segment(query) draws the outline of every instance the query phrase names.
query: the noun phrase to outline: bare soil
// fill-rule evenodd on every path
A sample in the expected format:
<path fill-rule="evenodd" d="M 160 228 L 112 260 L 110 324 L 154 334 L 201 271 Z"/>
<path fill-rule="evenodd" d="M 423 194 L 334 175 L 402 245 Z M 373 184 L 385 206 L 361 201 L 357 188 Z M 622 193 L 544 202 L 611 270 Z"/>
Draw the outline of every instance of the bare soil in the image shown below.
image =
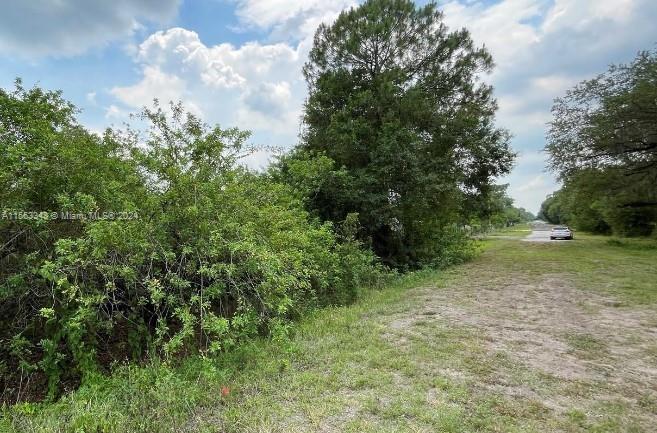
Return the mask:
<path fill-rule="evenodd" d="M 595 418 L 603 416 L 605 408 L 614 404 L 622 405 L 643 431 L 657 431 L 657 319 L 656 310 L 650 307 L 624 306 L 622 300 L 576 287 L 573 276 L 546 272 L 539 275 L 501 272 L 492 261 L 481 260 L 458 269 L 458 276 L 441 288 L 427 287 L 417 289 L 413 295 L 420 299 L 422 309 L 393 316 L 383 337 L 402 348 L 411 338 L 418 338 L 416 323 L 431 321 L 456 329 L 465 327 L 482 338 L 489 359 L 506 359 L 512 362 L 494 367 L 494 373 L 479 378 L 470 371 L 447 370 L 441 372 L 457 379 L 468 378 L 481 393 L 501 394 L 514 399 L 536 402 L 546 408 L 552 417 L 565 417 L 575 409 Z M 545 379 L 540 381 L 518 380 L 518 367 L 524 370 L 522 374 Z M 428 398 L 434 401 L 437 397 L 432 394 Z"/>

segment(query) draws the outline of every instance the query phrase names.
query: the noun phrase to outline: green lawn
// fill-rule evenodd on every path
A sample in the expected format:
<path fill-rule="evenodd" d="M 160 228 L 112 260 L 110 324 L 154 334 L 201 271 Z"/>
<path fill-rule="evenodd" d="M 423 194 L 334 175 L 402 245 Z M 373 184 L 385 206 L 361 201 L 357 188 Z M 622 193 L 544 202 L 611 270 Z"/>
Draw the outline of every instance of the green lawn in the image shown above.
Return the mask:
<path fill-rule="evenodd" d="M 657 321 L 657 247 L 650 241 L 617 241 L 579 234 L 574 242 L 529 243 L 507 238 L 491 238 L 482 243 L 482 254 L 472 262 L 443 271 L 413 274 L 349 307 L 322 310 L 300 322 L 290 341 L 261 341 L 217 359 L 192 359 L 179 366 L 158 365 L 119 367 L 111 378 L 98 377 L 55 404 L 22 404 L 4 410 L 0 431 L 15 432 L 341 432 L 649 432 L 657 423 L 657 343 L 654 338 Z M 231 389 L 222 397 L 222 387 Z"/>

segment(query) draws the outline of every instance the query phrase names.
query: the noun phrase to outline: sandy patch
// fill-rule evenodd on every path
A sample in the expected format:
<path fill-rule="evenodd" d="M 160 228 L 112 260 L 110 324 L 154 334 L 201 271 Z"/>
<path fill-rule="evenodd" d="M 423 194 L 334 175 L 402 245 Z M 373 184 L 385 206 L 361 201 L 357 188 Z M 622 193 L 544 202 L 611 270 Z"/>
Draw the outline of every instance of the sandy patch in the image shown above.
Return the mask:
<path fill-rule="evenodd" d="M 571 408 L 594 409 L 605 402 L 623 401 L 646 426 L 657 425 L 657 414 L 644 409 L 645 399 L 657 398 L 657 313 L 652 308 L 626 307 L 619 299 L 578 289 L 567 275 L 544 274 L 534 279 L 521 274 L 500 274 L 498 270 L 486 268 L 486 264 L 461 268 L 466 275 L 456 278 L 452 285 L 437 289 L 423 288 L 414 293 L 421 301 L 421 308 L 411 313 L 397 315 L 390 320 L 387 340 L 405 347 L 409 338 L 417 338 L 416 323 L 432 319 L 450 327 L 467 327 L 480 334 L 491 357 L 498 353 L 530 370 L 553 378 L 559 385 L 586 388 L 584 395 L 560 395 L 558 385 L 552 390 L 537 390 L 528 385 L 514 383 L 513 372 L 504 367 L 497 368 L 493 381 L 474 380 L 483 391 L 501 394 L 514 399 L 535 401 L 561 415 Z M 435 405 L 439 398 L 433 394 L 427 397 Z"/>

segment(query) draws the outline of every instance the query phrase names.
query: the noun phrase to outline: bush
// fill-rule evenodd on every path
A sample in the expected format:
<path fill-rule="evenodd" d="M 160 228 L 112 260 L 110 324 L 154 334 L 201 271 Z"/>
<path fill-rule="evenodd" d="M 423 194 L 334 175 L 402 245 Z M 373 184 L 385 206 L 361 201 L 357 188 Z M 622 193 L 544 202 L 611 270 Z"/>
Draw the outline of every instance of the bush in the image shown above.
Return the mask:
<path fill-rule="evenodd" d="M 290 187 L 239 167 L 237 161 L 245 152 L 247 133 L 234 129 L 211 128 L 173 104 L 169 112 L 158 107 L 145 111 L 140 120 L 151 127 L 146 131 L 107 131 L 102 138 L 90 133 L 76 123 L 73 108 L 57 93 L 19 87 L 12 93 L 0 92 L 1 182 L 5 218 L 0 221 L 0 233 L 5 241 L 0 254 L 0 365 L 4 399 L 43 398 L 42 388 L 51 399 L 64 389 L 107 369 L 114 362 L 147 357 L 173 360 L 195 351 L 210 353 L 229 349 L 258 334 L 280 333 L 286 322 L 317 306 L 348 302 L 356 296 L 356 287 L 374 282 L 382 272 L 371 255 L 350 237 L 336 234 L 331 224 L 319 222 L 309 216 Z M 78 217 L 72 220 L 62 219 L 63 211 Z"/>

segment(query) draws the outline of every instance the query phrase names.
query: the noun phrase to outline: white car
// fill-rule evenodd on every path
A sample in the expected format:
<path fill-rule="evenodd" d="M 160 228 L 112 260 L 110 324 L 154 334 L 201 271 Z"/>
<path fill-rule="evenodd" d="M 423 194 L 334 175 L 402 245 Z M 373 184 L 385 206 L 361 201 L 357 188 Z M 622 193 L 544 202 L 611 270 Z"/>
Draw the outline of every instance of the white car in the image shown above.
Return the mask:
<path fill-rule="evenodd" d="M 550 240 L 561 239 L 571 240 L 574 238 L 573 232 L 569 227 L 565 226 L 558 226 L 551 229 L 550 236 Z"/>

